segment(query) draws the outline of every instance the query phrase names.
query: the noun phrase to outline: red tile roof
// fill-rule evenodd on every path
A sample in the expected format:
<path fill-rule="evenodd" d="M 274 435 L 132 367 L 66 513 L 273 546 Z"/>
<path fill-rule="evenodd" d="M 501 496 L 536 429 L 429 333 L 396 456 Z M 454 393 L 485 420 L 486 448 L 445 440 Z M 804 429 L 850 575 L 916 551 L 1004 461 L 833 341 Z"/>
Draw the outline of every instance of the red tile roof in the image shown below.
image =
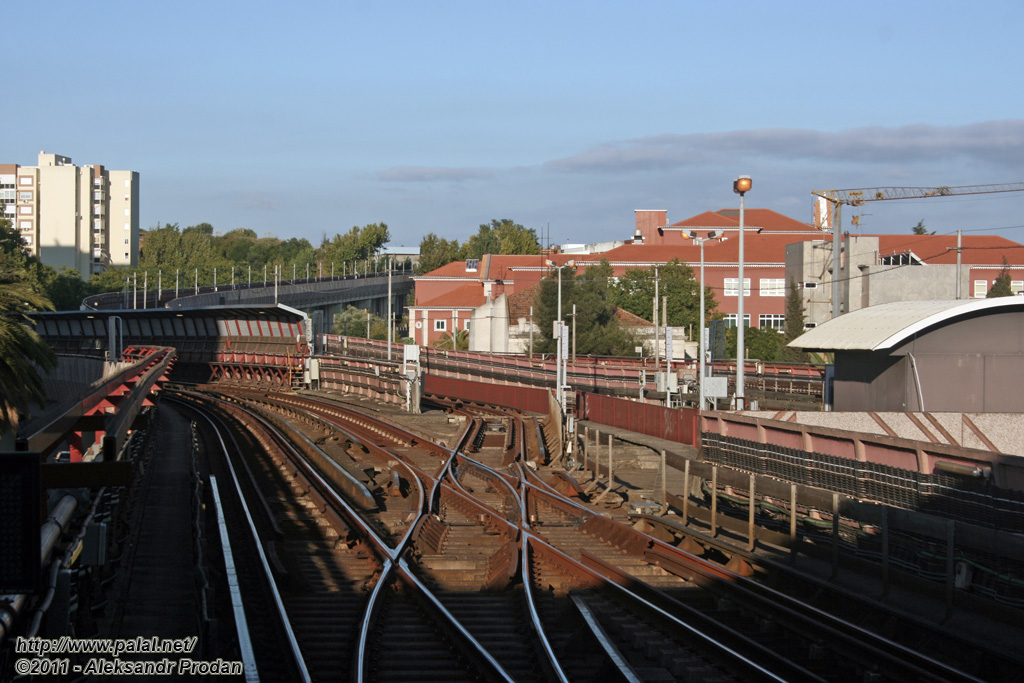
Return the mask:
<path fill-rule="evenodd" d="M 763 228 L 767 231 L 787 231 L 808 232 L 822 234 L 820 230 L 809 224 L 801 222 L 769 209 L 754 209 L 745 209 L 744 224 L 749 227 Z M 673 224 L 673 226 L 709 226 L 738 227 L 739 221 L 739 209 L 721 209 L 715 212 L 705 212 Z"/>
<path fill-rule="evenodd" d="M 412 308 L 420 309 L 425 308 L 458 308 L 477 307 L 486 302 L 482 284 L 478 283 L 472 283 L 461 286 L 454 290 L 430 300 L 416 303 Z"/>
<path fill-rule="evenodd" d="M 910 235 L 879 235 L 879 256 L 886 256 L 910 251 L 925 263 L 936 264 L 956 264 L 956 235 Z M 1004 255 L 1009 265 L 1024 265 L 1024 246 L 1002 237 L 981 235 L 979 236 L 962 236 L 962 263 L 968 265 L 1001 265 Z"/>
<path fill-rule="evenodd" d="M 675 259 L 692 264 L 700 264 L 700 247 L 691 243 L 681 245 L 647 245 L 631 244 L 622 246 L 607 252 L 578 257 L 589 263 L 606 259 L 613 263 L 620 262 L 663 263 Z M 785 263 L 785 245 L 798 242 L 828 237 L 816 231 L 803 234 L 774 234 L 767 232 L 759 233 L 744 233 L 744 262 L 749 263 Z M 736 232 L 726 233 L 726 241 L 716 240 L 706 242 L 704 248 L 706 263 L 738 263 L 739 243 Z"/>
<path fill-rule="evenodd" d="M 507 306 L 510 320 L 516 321 L 520 318 L 529 318 L 530 314 L 530 309 L 534 304 L 536 295 L 539 290 L 539 283 L 535 283 L 526 288 L 507 296 Z"/>

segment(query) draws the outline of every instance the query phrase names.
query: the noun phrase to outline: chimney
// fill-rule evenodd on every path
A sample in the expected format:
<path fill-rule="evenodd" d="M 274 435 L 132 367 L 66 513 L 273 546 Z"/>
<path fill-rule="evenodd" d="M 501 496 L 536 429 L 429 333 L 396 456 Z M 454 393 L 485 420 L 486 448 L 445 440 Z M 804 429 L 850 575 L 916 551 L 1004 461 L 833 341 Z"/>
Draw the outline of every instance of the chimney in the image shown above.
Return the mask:
<path fill-rule="evenodd" d="M 635 226 L 634 243 L 643 243 L 648 240 L 653 236 L 657 235 L 657 228 L 667 225 L 667 210 L 635 210 Z"/>

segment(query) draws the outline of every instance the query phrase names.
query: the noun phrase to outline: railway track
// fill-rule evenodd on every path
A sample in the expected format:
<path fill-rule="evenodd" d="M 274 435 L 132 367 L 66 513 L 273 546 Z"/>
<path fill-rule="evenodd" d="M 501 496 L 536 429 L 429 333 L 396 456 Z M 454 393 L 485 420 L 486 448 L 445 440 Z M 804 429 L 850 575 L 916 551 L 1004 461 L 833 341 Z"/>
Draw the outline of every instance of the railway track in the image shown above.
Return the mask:
<path fill-rule="evenodd" d="M 310 680 L 723 680 L 889 681 L 977 679 L 606 518 L 556 492 L 534 468 L 544 458 L 529 419 L 493 408 L 450 405 L 460 415 L 461 431 L 446 443 L 378 421 L 363 413 L 290 394 L 234 392 L 230 395 L 189 395 L 190 402 L 261 445 L 240 443 L 229 457 L 252 519 L 252 547 L 271 548 L 264 584 L 278 587 L 280 628 L 294 632 L 296 659 L 308 668 Z"/>

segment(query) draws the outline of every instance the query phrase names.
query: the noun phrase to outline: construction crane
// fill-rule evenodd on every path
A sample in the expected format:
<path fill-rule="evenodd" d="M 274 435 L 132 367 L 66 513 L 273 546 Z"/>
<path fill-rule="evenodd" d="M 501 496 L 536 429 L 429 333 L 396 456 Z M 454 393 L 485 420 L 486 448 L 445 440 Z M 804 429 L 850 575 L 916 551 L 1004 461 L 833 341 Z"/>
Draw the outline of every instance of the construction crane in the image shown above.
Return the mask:
<path fill-rule="evenodd" d="M 889 187 L 812 191 L 812 195 L 819 197 L 818 203 L 821 207 L 819 225 L 824 228 L 826 223 L 831 223 L 833 236 L 832 318 L 839 317 L 841 300 L 839 275 L 841 238 L 841 209 L 842 205 L 859 206 L 870 201 L 881 201 L 903 199 L 919 199 L 951 196 L 1024 191 L 1024 182 L 1012 183 L 962 186 L 916 187 Z"/>

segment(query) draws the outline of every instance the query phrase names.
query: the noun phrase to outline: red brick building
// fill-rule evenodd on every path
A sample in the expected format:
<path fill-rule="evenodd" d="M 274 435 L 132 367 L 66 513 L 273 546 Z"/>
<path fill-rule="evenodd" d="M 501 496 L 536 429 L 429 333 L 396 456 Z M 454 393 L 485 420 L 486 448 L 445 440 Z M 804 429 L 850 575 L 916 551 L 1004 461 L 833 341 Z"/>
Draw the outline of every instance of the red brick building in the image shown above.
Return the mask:
<path fill-rule="evenodd" d="M 550 272 L 546 259 L 561 265 L 573 261 L 578 270 L 609 261 L 617 277 L 632 268 L 653 268 L 676 259 L 691 265 L 699 279 L 700 247 L 689 238 L 691 230 L 702 238 L 715 231 L 717 238 L 704 242 L 705 285 L 712 289 L 719 311 L 735 324 L 738 305 L 739 209 L 722 209 L 668 224 L 666 211 L 636 211 L 633 240 L 592 247 L 570 247 L 563 253 L 529 256 L 486 255 L 477 262 L 455 262 L 416 278 L 416 305 L 409 307 L 411 332 L 418 344 L 433 344 L 453 329 L 468 330 L 474 311 L 487 309 L 489 349 L 503 350 L 493 339 L 524 323 L 523 294 Z M 781 329 L 784 324 L 788 257 L 790 275 L 804 290 L 805 313 L 812 322 L 831 300 L 831 233 L 767 209 L 746 209 L 744 224 L 744 317 L 750 327 Z M 842 262 L 843 300 L 854 304 L 852 309 L 895 298 L 955 298 L 954 279 L 937 268 L 891 271 L 894 266 L 920 264 L 943 267 L 956 262 L 956 236 L 902 235 L 846 236 Z M 984 296 L 1000 271 L 1004 255 L 1008 261 L 1015 293 L 1024 289 L 1024 247 L 1001 237 L 974 236 L 963 238 L 961 282 L 962 298 Z M 521 292 L 510 314 L 507 297 Z M 947 288 L 921 284 L 935 280 L 949 283 Z M 899 284 L 899 278 L 916 283 L 911 289 Z"/>

